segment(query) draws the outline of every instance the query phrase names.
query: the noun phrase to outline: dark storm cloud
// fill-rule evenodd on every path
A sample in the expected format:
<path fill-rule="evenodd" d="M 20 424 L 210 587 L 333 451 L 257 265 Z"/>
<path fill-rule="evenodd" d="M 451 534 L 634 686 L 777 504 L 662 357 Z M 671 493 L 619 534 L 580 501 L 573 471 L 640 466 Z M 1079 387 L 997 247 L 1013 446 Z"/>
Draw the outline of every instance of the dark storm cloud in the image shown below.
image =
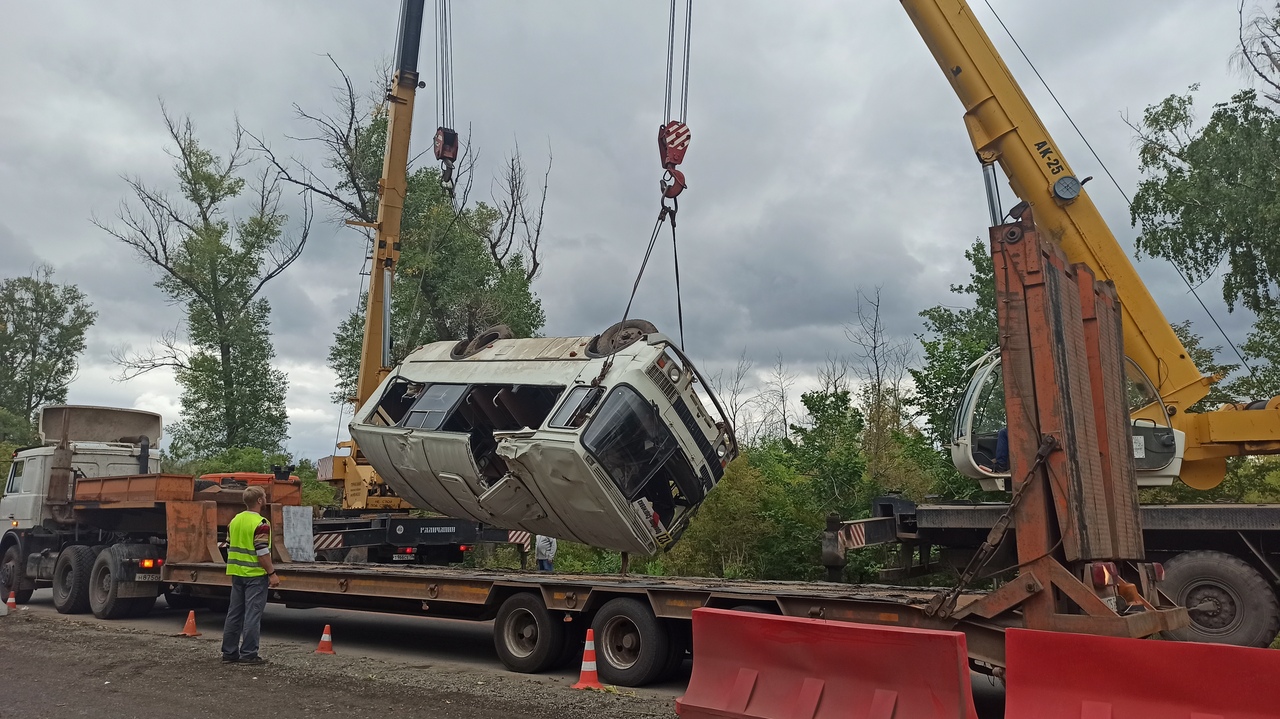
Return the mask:
<path fill-rule="evenodd" d="M 859 292 L 881 287 L 883 321 L 895 337 L 918 333 L 920 309 L 953 299 L 946 288 L 967 278 L 963 249 L 987 230 L 981 179 L 961 121 L 962 107 L 897 3 L 812 2 L 803 5 L 722 0 L 696 3 L 689 120 L 694 134 L 679 225 L 686 333 L 691 353 L 714 372 L 745 352 L 762 368 L 779 352 L 802 373 L 849 348 L 843 326 L 854 318 Z M 177 115 L 190 114 L 210 149 L 225 150 L 236 119 L 282 154 L 318 164 L 318 149 L 287 140 L 309 129 L 293 116 L 292 103 L 316 112 L 329 109 L 336 76 L 324 54 L 331 53 L 363 91 L 392 52 L 398 3 L 295 2 L 218 4 L 61 2 L 12 6 L 0 31 L 0 252 L 6 277 L 44 261 L 87 292 L 100 313 L 71 400 L 156 408 L 176 420 L 176 389 L 166 375 L 113 384 L 109 350 L 125 343 L 140 349 L 183 316 L 154 286 L 157 275 L 88 220 L 113 216 L 126 190 L 121 174 L 173 189 L 158 97 Z M 459 3 L 454 9 L 457 118 L 480 152 L 474 199 L 488 199 L 489 180 L 517 140 L 532 173 L 540 173 L 549 145 L 555 156 L 543 246 L 546 265 L 535 287 L 545 306 L 548 334 L 592 334 L 619 319 L 657 212 L 655 130 L 660 121 L 667 21 L 664 3 Z M 1132 135 L 1121 118 L 1199 81 L 1206 109 L 1242 82 L 1226 68 L 1235 32 L 1234 6 L 1186 1 L 1159 3 L 1015 3 L 994 3 L 1127 191 L 1138 181 Z M 330 211 L 320 207 L 303 257 L 268 288 L 278 357 L 291 376 L 292 449 L 308 457 L 326 454 L 338 422 L 327 396 L 332 380 L 322 362 L 337 322 L 356 305 L 364 249 L 354 232 L 328 221 Z M 1099 177 L 1088 188 L 1127 251 L 1133 248 L 1126 207 L 980 2 L 975 11 L 1079 174 Z M 677 333 L 670 239 L 662 236 L 632 312 Z M 1210 324 L 1175 274 L 1154 260 L 1138 265 L 1171 321 L 1191 317 L 1208 337 Z M 423 149 L 436 124 L 430 27 L 421 56 L 427 88 L 419 94 L 414 151 Z M 1225 323 L 1237 339 L 1247 330 L 1248 317 L 1233 314 Z M 301 218 L 296 196 L 285 192 L 293 229 Z M 1216 287 L 1201 293 L 1224 316 Z"/>

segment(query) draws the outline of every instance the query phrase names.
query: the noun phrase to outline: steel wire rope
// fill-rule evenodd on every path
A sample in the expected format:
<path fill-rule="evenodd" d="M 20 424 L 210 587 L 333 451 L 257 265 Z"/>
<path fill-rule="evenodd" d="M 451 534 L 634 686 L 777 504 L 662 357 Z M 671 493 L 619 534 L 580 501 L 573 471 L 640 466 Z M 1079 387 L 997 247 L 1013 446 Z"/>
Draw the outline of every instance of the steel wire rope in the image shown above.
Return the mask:
<path fill-rule="evenodd" d="M 988 0 L 983 1 L 988 8 L 1069 123 L 1083 142 L 1125 201 L 1127 207 L 1132 211 L 1132 202 L 1117 180 L 1070 115 L 1016 38 Z M 1188 289 L 1250 375 L 1256 379 L 1254 371 L 1204 302 L 1179 265 L 1172 260 L 1168 260 Z"/>

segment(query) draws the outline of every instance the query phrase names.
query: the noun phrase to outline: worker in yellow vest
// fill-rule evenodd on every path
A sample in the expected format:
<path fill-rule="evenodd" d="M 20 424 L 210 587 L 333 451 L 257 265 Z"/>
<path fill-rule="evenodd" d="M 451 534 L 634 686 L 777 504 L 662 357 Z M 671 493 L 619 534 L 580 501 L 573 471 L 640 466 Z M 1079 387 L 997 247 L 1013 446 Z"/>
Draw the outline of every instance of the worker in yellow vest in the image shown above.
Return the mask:
<path fill-rule="evenodd" d="M 232 579 L 230 604 L 225 622 L 222 649 L 222 661 L 226 663 L 261 664 L 267 661 L 259 655 L 260 625 L 267 601 L 268 589 L 280 586 L 271 557 L 271 524 L 261 513 L 265 500 L 265 492 L 260 486 L 250 486 L 244 490 L 243 499 L 246 510 L 236 515 L 228 525 L 227 573 Z"/>

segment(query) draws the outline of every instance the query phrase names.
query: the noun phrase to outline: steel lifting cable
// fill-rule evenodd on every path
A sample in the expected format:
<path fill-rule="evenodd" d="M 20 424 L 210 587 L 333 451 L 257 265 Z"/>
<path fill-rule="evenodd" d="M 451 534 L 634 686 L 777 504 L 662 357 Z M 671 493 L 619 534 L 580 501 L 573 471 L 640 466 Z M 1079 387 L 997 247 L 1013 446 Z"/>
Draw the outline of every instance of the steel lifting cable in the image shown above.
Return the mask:
<path fill-rule="evenodd" d="M 437 62 L 436 85 L 437 111 L 439 124 L 434 140 L 434 153 L 441 167 L 441 186 L 452 199 L 455 193 L 456 181 L 454 175 L 454 164 L 457 160 L 459 146 L 458 135 L 454 128 L 454 89 L 452 49 L 452 16 L 450 0 L 436 0 L 435 13 L 437 35 L 436 42 Z"/>
<path fill-rule="evenodd" d="M 661 162 L 664 172 L 660 185 L 661 192 L 660 211 L 654 226 L 620 323 L 624 324 L 628 318 L 646 268 L 657 242 L 663 224 L 669 217 L 671 225 L 680 345 L 684 349 L 683 313 L 676 230 L 676 217 L 678 210 L 678 195 L 686 187 L 684 175 L 676 168 L 682 161 L 687 150 L 691 136 L 686 124 L 688 97 L 692 0 L 685 0 L 684 46 L 679 104 L 680 118 L 673 118 L 671 111 L 674 83 L 676 25 L 678 0 L 671 0 L 668 34 L 668 45 L 663 114 L 665 122 L 659 127 L 658 142 Z M 601 381 L 612 365 L 613 354 L 606 360 L 596 381 Z"/>

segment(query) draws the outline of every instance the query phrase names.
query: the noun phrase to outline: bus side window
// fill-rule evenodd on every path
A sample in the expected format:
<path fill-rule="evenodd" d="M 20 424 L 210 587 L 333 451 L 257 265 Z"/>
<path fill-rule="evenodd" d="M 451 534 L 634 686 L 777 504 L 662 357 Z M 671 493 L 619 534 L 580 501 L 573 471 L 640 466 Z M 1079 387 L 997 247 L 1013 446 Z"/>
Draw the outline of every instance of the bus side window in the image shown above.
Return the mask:
<path fill-rule="evenodd" d="M 571 429 L 581 427 L 586 418 L 599 401 L 604 391 L 601 387 L 577 386 L 571 390 L 565 400 L 548 423 L 548 427 Z"/>

